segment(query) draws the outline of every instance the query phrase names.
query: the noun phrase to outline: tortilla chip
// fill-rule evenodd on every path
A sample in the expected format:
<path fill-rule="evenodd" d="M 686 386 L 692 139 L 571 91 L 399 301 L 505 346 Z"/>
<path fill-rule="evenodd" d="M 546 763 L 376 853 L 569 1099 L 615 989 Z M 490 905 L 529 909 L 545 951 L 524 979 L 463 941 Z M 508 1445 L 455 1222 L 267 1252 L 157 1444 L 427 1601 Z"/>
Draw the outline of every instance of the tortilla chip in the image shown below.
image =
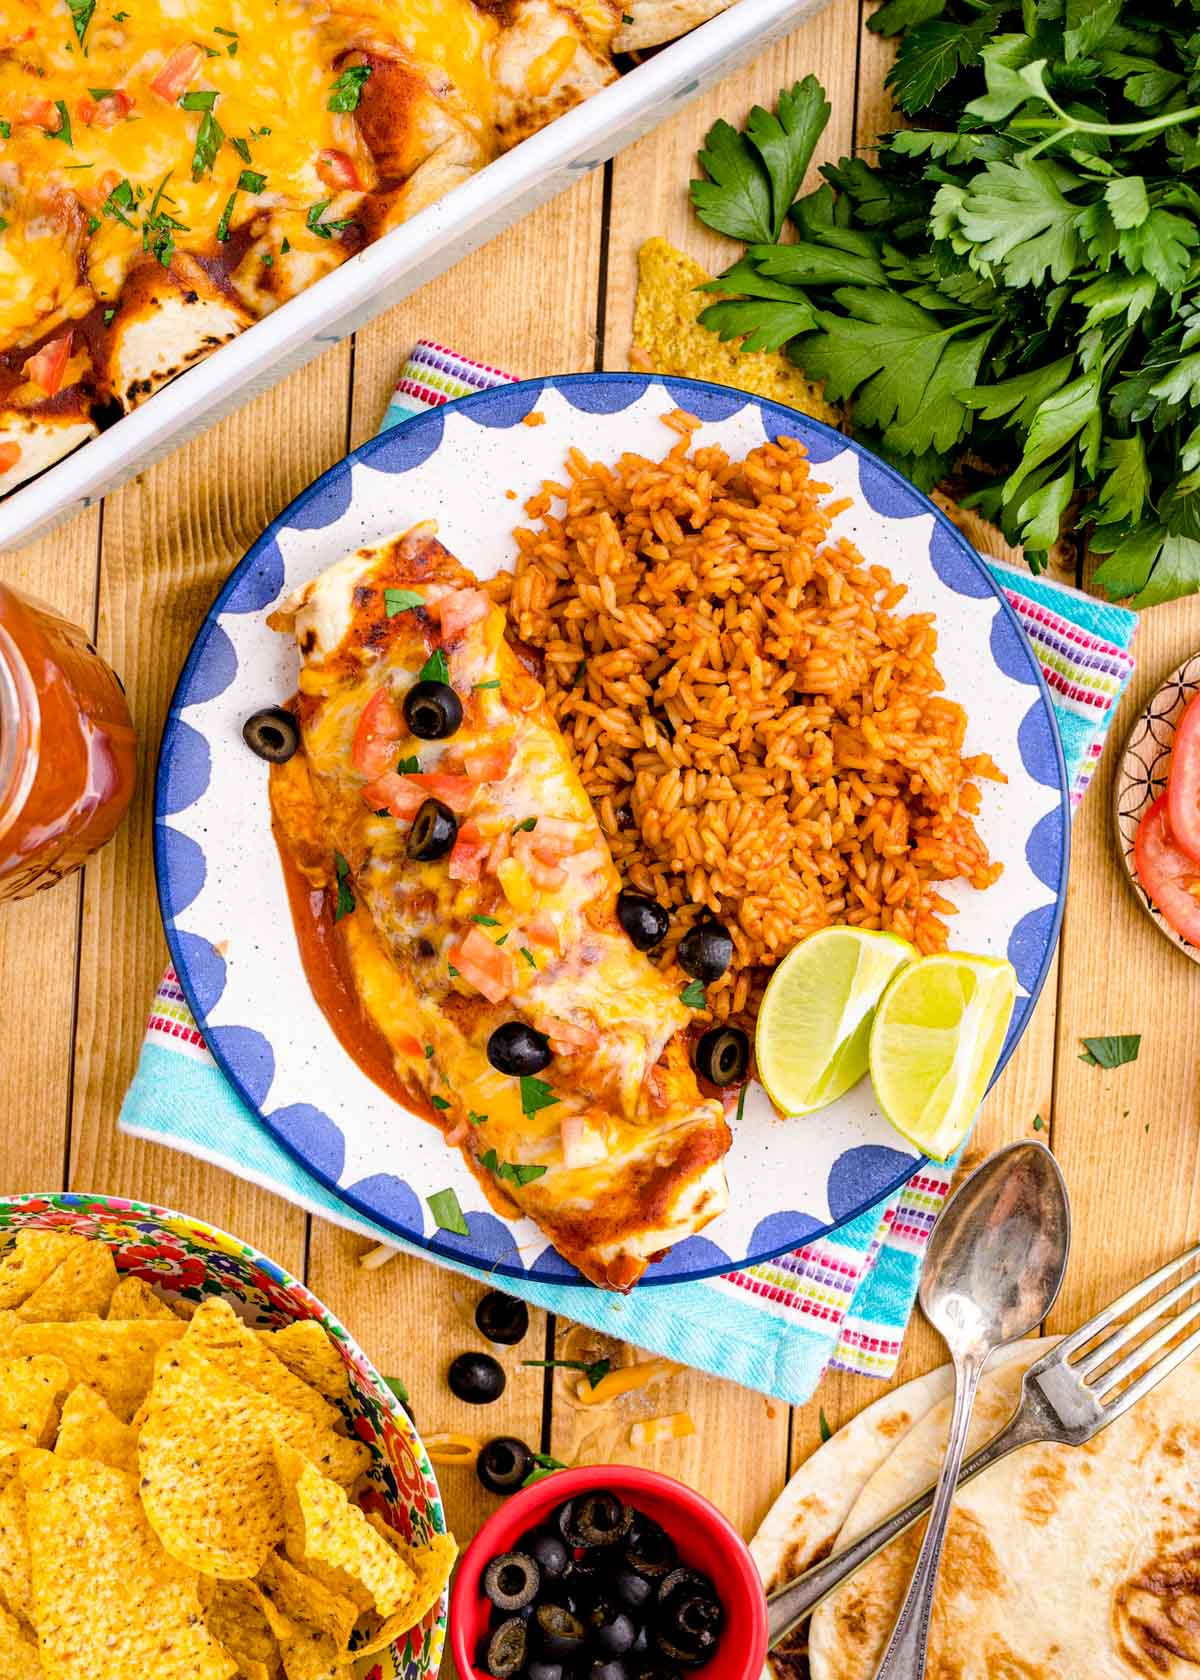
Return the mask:
<path fill-rule="evenodd" d="M 281 1641 L 281 1655 L 287 1680 L 332 1680 L 346 1674 L 349 1659 L 340 1652 L 328 1635 L 307 1627 L 296 1628 L 291 1636 Z"/>
<path fill-rule="evenodd" d="M 245 1326 L 225 1301 L 212 1297 L 200 1306 L 187 1328 L 185 1342 L 231 1378 L 271 1398 L 323 1428 L 330 1429 L 341 1420 L 341 1414 L 322 1395 L 288 1368 L 273 1352 L 266 1339 Z"/>
<path fill-rule="evenodd" d="M 130 1473 L 138 1473 L 137 1432 L 132 1426 L 117 1419 L 102 1397 L 88 1385 L 80 1384 L 72 1389 L 63 1405 L 55 1449 L 56 1456 L 91 1459 Z"/>
<path fill-rule="evenodd" d="M 639 276 L 630 364 L 647 371 L 707 379 L 775 400 L 835 426 L 840 423 L 840 414 L 823 399 L 822 386 L 805 378 L 801 370 L 779 352 L 742 352 L 737 341 L 724 343 L 697 320 L 700 313 L 722 295 L 695 289 L 710 279 L 700 264 L 658 236 L 643 243 L 638 254 Z"/>
<path fill-rule="evenodd" d="M 359 1625 L 360 1638 L 354 1644 L 355 1660 L 386 1648 L 420 1622 L 439 1599 L 450 1577 L 458 1551 L 454 1537 L 448 1533 L 434 1534 L 427 1546 L 417 1548 L 406 1546 L 399 1536 L 375 1513 L 367 1513 L 367 1519 L 391 1544 L 399 1546 L 416 1576 L 417 1585 L 409 1600 L 384 1619 L 370 1612 Z"/>
<path fill-rule="evenodd" d="M 213 1595 L 205 1610 L 205 1621 L 209 1634 L 237 1661 L 239 1674 L 247 1676 L 257 1673 L 268 1677 L 278 1674 L 281 1664 L 279 1643 L 263 1610 L 261 1594 L 253 1582 L 216 1582 Z"/>
<path fill-rule="evenodd" d="M 58 1422 L 58 1402 L 70 1385 L 68 1369 L 63 1360 L 47 1354 L 0 1358 L 0 1438 L 11 1444 L 22 1446 L 49 1446 L 53 1441 Z"/>
<path fill-rule="evenodd" d="M 72 1385 L 85 1383 L 97 1389 L 120 1421 L 128 1422 L 150 1388 L 156 1356 L 164 1345 L 183 1336 L 184 1327 L 180 1322 L 86 1320 L 62 1324 L 21 1324 L 13 1331 L 13 1352 L 54 1354 L 66 1365 Z"/>
<path fill-rule="evenodd" d="M 29 1546 L 25 1506 L 24 1485 L 17 1471 L 17 1460 L 9 1459 L 3 1473 L 5 1479 L 0 1484 L 0 1604 L 13 1615 L 26 1622 L 31 1621 L 32 1611 Z"/>
<path fill-rule="evenodd" d="M 111 1320 L 143 1320 L 147 1319 L 172 1321 L 179 1317 L 171 1305 L 157 1295 L 143 1279 L 129 1273 L 120 1279 L 109 1303 L 107 1317 Z"/>
<path fill-rule="evenodd" d="M 34 1680 L 45 1673 L 41 1663 L 37 1646 L 19 1621 L 0 1607 L 0 1680 Z"/>
<path fill-rule="evenodd" d="M 26 1322 L 62 1322 L 104 1316 L 117 1285 L 118 1276 L 111 1251 L 104 1243 L 81 1241 L 62 1262 L 26 1299 L 16 1310 L 18 1318 Z"/>
<path fill-rule="evenodd" d="M 22 1459 L 21 1473 L 25 1486 L 32 1573 L 32 1603 L 43 1668 L 51 1680 L 141 1680 L 232 1680 L 237 1663 L 219 1648 L 204 1626 L 196 1576 L 166 1555 L 146 1521 L 135 1477 L 105 1465 L 36 1452 Z"/>
<path fill-rule="evenodd" d="M 349 1372 L 337 1346 L 316 1320 L 300 1320 L 276 1331 L 260 1333 L 273 1353 L 297 1376 L 331 1401 L 346 1400 L 350 1394 Z"/>
<path fill-rule="evenodd" d="M 328 1635 L 342 1653 L 348 1649 L 351 1634 L 359 1617 L 361 1606 L 353 1600 L 332 1590 L 315 1576 L 297 1567 L 279 1552 L 272 1552 L 257 1580 L 262 1592 L 280 1615 L 292 1622 L 305 1623 Z"/>
<path fill-rule="evenodd" d="M 415 1591 L 416 1577 L 405 1561 L 368 1522 L 362 1510 L 350 1502 L 344 1490 L 320 1473 L 317 1467 L 290 1448 L 277 1444 L 275 1456 L 283 1491 L 285 1546 L 288 1556 L 336 1592 L 355 1601 L 361 1609 L 373 1608 L 386 1617 Z"/>
<path fill-rule="evenodd" d="M 15 1308 L 25 1301 L 78 1246 L 89 1246 L 84 1239 L 69 1232 L 54 1230 L 35 1230 L 26 1228 L 18 1231 L 13 1243 L 0 1258 L 0 1309 Z"/>

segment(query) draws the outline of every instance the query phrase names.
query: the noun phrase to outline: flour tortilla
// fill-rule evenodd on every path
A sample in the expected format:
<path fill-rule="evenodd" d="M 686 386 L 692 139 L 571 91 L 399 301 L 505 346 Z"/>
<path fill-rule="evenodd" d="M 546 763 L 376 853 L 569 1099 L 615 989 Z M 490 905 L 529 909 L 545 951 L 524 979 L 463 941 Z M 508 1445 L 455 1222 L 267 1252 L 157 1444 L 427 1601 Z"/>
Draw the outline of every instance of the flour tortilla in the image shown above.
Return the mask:
<path fill-rule="evenodd" d="M 613 51 L 620 52 L 642 50 L 675 39 L 728 8 L 734 0 L 630 0 L 624 10 L 622 25 L 613 40 Z"/>
<path fill-rule="evenodd" d="M 959 1492 L 949 1529 L 930 1637 L 929 1680 L 1200 1680 L 1200 1365 L 1193 1360 L 1084 1448 L 1033 1445 L 1012 1455 Z M 859 1571 L 812 1619 L 809 1652 L 812 1680 L 872 1680 L 911 1574 L 922 1530 L 920 1525 Z M 843 1545 L 918 1492 L 937 1473 L 952 1404 L 947 1399 L 912 1428 L 864 1488 L 838 1538 Z M 985 1379 L 972 1428 L 972 1446 L 980 1444 L 1006 1421 L 1018 1400 L 1023 1363 L 1019 1361 Z"/>
<path fill-rule="evenodd" d="M 769 1595 L 830 1553 L 859 1495 L 907 1433 L 953 1392 L 952 1368 L 948 1363 L 883 1395 L 825 1442 L 800 1466 L 769 1511 L 749 1548 Z M 766 1658 L 763 1680 L 807 1680 L 808 1623 L 802 1624 Z M 991 1369 L 999 1369 L 1014 1358 L 1029 1363 L 1028 1343 L 997 1351 Z"/>

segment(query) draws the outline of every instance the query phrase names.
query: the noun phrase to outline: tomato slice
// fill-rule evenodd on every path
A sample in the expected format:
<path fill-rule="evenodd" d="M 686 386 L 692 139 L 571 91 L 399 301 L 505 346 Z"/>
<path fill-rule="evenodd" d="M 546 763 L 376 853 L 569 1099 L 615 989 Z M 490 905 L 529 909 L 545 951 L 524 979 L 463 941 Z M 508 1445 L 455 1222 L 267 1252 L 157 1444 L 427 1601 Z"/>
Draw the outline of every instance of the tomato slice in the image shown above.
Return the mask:
<path fill-rule="evenodd" d="M 407 779 L 425 790 L 425 795 L 439 799 L 458 815 L 467 811 L 476 790 L 474 782 L 464 776 L 441 772 L 412 774 Z"/>
<path fill-rule="evenodd" d="M 1191 943 L 1200 945 L 1200 901 L 1188 888 L 1188 882 L 1200 883 L 1200 865 L 1178 846 L 1171 832 L 1168 813 L 1168 796 L 1165 792 L 1157 798 L 1141 819 L 1135 841 L 1135 865 L 1140 882 L 1153 903 L 1173 930 Z"/>
<path fill-rule="evenodd" d="M 352 158 L 343 151 L 326 148 L 319 152 L 316 166 L 318 174 L 325 185 L 336 191 L 345 190 L 361 191 L 364 185 Z"/>
<path fill-rule="evenodd" d="M 17 119 L 19 123 L 44 129 L 48 133 L 56 133 L 62 124 L 62 117 L 54 101 L 48 98 L 30 98 L 23 103 Z"/>
<path fill-rule="evenodd" d="M 21 446 L 14 442 L 0 442 L 0 472 L 5 472 L 17 465 L 21 455 Z"/>
<path fill-rule="evenodd" d="M 464 767 L 469 777 L 476 782 L 493 782 L 501 780 L 507 775 L 515 755 L 515 748 L 512 740 L 508 740 L 484 745 L 466 752 L 464 756 Z"/>
<path fill-rule="evenodd" d="M 393 769 L 386 772 L 361 788 L 362 799 L 371 809 L 376 811 L 385 810 L 398 820 L 411 821 L 428 796 L 423 790 L 415 786 L 413 779 L 400 774 Z"/>
<path fill-rule="evenodd" d="M 89 98 L 80 101 L 76 110 L 82 125 L 107 129 L 115 126 L 126 118 L 132 110 L 134 102 L 130 96 L 121 90 L 116 90 L 97 100 Z"/>
<path fill-rule="evenodd" d="M 24 362 L 23 369 L 26 378 L 37 385 L 49 396 L 56 394 L 62 385 L 64 371 L 70 358 L 73 330 L 68 332 L 48 342 Z"/>
<path fill-rule="evenodd" d="M 436 604 L 444 640 L 452 641 L 472 624 L 486 618 L 491 606 L 489 598 L 480 590 L 462 589 L 450 592 Z"/>
<path fill-rule="evenodd" d="M 168 102 L 175 103 L 187 89 L 204 60 L 203 50 L 195 43 L 187 43 L 170 54 L 150 84 L 152 90 Z"/>
<path fill-rule="evenodd" d="M 374 694 L 364 709 L 357 725 L 351 749 L 353 766 L 369 779 L 374 780 L 395 767 L 396 745 L 407 732 L 402 716 L 388 689 L 380 688 Z"/>
<path fill-rule="evenodd" d="M 477 825 L 472 821 L 467 821 L 460 826 L 455 844 L 449 856 L 447 867 L 451 879 L 466 881 L 478 881 L 481 875 L 484 857 L 488 849 L 479 832 Z"/>
<path fill-rule="evenodd" d="M 1176 728 L 1167 784 L 1168 818 L 1170 832 L 1176 845 L 1200 864 L 1200 693 L 1186 707 Z"/>
<path fill-rule="evenodd" d="M 506 951 L 497 945 L 478 927 L 473 927 L 449 953 L 450 964 L 492 1003 L 500 1003 L 510 994 L 514 985 L 514 970 L 512 960 Z"/>

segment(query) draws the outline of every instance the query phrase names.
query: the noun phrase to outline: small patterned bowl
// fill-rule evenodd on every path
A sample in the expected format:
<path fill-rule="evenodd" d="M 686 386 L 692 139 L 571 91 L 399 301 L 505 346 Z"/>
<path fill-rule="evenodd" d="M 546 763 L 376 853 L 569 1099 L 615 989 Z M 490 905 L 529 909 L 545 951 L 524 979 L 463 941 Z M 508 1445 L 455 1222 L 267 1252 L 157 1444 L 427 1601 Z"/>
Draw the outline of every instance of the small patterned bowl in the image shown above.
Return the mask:
<path fill-rule="evenodd" d="M 425 1447 L 395 1395 L 336 1318 L 297 1279 L 248 1244 L 202 1221 L 146 1204 L 98 1194 L 53 1192 L 0 1198 L 0 1247 L 20 1229 L 65 1229 L 109 1245 L 119 1272 L 135 1274 L 170 1298 L 199 1302 L 214 1294 L 226 1300 L 254 1327 L 274 1329 L 296 1320 L 318 1320 L 336 1345 L 349 1372 L 351 1396 L 348 1422 L 355 1436 L 369 1447 L 372 1457 L 365 1503 L 414 1545 L 426 1544 L 431 1534 L 446 1530 L 437 1483 Z M 363 1659 L 354 1671 L 359 1680 L 432 1680 L 438 1673 L 445 1641 L 448 1593 L 444 1593 L 422 1621 L 386 1651 Z"/>

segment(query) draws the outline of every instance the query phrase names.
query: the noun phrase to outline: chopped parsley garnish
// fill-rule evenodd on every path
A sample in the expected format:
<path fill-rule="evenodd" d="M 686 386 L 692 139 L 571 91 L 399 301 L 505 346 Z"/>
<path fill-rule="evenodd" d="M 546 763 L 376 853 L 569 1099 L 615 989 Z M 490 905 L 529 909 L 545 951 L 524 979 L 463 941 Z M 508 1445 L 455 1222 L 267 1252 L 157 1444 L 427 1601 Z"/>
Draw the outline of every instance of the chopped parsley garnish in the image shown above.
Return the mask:
<path fill-rule="evenodd" d="M 537 823 L 537 819 L 534 815 L 525 819 L 514 827 L 513 833 L 525 832 L 529 832 L 533 831 Z"/>
<path fill-rule="evenodd" d="M 537 969 L 537 963 L 530 950 L 526 947 L 520 947 L 520 953 L 532 968 Z"/>
<path fill-rule="evenodd" d="M 281 254 L 288 254 L 292 248 L 289 239 L 285 236 L 282 241 L 280 249 Z M 269 130 L 265 130 L 261 132 L 269 132 Z"/>
<path fill-rule="evenodd" d="M 537 1468 L 531 1470 L 522 1483 L 522 1488 L 527 1487 L 552 1474 L 556 1471 L 568 1468 L 564 1463 L 546 1454 L 534 1453 L 532 1459 Z"/>
<path fill-rule="evenodd" d="M 335 922 L 356 909 L 356 902 L 349 880 L 349 865 L 341 853 L 335 851 L 334 858 L 337 883 L 337 898 L 334 915 Z"/>
<path fill-rule="evenodd" d="M 424 1047 L 424 1053 L 426 1060 L 432 1060 L 434 1055 L 434 1047 L 430 1044 L 426 1044 Z"/>
<path fill-rule="evenodd" d="M 384 1377 L 384 1381 L 389 1389 L 402 1404 L 408 1404 L 410 1400 L 409 1391 L 403 1379 L 396 1377 Z"/>
<path fill-rule="evenodd" d="M 53 137 L 61 141 L 69 147 L 73 148 L 73 141 L 70 117 L 67 107 L 62 99 L 54 101 L 55 107 L 59 113 L 60 119 L 59 126 L 55 131 Z"/>
<path fill-rule="evenodd" d="M 274 257 L 270 252 L 262 253 L 261 260 L 262 266 L 269 268 L 273 266 Z"/>
<path fill-rule="evenodd" d="M 243 169 L 238 176 L 237 189 L 253 193 L 259 193 L 265 188 L 266 178 L 262 173 L 247 169 Z"/>
<path fill-rule="evenodd" d="M 328 198 L 310 207 L 306 216 L 306 225 L 310 231 L 322 238 L 330 239 L 334 232 L 343 230 L 353 224 L 353 218 L 327 221 L 321 221 L 322 215 L 328 208 L 332 200 Z"/>
<path fill-rule="evenodd" d="M 330 112 L 351 112 L 357 109 L 361 97 L 362 87 L 372 74 L 372 69 L 369 65 L 348 66 L 334 81 L 327 107 Z"/>
<path fill-rule="evenodd" d="M 444 653 L 441 649 L 437 649 L 424 664 L 418 675 L 418 681 L 435 681 L 445 684 L 449 683 L 449 667 Z"/>
<path fill-rule="evenodd" d="M 451 978 L 460 978 L 460 971 L 452 964 L 448 964 L 448 972 Z"/>
<path fill-rule="evenodd" d="M 229 235 L 230 223 L 237 196 L 236 188 L 230 195 L 223 210 L 216 229 L 216 237 L 219 242 L 227 242 Z"/>
<path fill-rule="evenodd" d="M 227 56 L 237 56 L 239 42 L 236 31 L 219 26 L 213 26 L 213 32 L 227 38 L 228 42 L 226 49 Z"/>
<path fill-rule="evenodd" d="M 129 228 L 133 228 L 135 224 L 124 212 L 134 207 L 135 200 L 132 187 L 128 179 L 124 179 L 114 187 L 101 207 L 103 212 L 112 216 Z"/>
<path fill-rule="evenodd" d="M 227 141 L 246 165 L 252 164 L 252 157 L 248 143 L 243 137 L 230 136 Z"/>
<path fill-rule="evenodd" d="M 680 994 L 681 1001 L 689 1007 L 698 1010 L 704 1010 L 707 1006 L 704 984 L 698 980 L 692 980 L 683 990 Z"/>
<path fill-rule="evenodd" d="M 0 215 L 0 232 L 5 231 L 9 225 L 7 219 Z"/>
<path fill-rule="evenodd" d="M 447 1111 L 450 1107 L 450 1103 L 445 1099 L 440 1096 L 435 1095 L 430 1099 L 433 1106 L 440 1111 Z"/>
<path fill-rule="evenodd" d="M 1084 1049 L 1079 1059 L 1087 1064 L 1110 1070 L 1137 1060 L 1140 1050 L 1141 1034 L 1086 1038 L 1080 1039 Z"/>
<path fill-rule="evenodd" d="M 101 224 L 99 219 L 95 214 L 89 215 L 87 226 L 87 232 L 89 236 L 95 233 L 99 228 Z"/>
<path fill-rule="evenodd" d="M 463 1236 L 469 1235 L 469 1230 L 454 1188 L 446 1188 L 427 1197 L 427 1204 L 436 1224 L 440 1229 Z"/>
<path fill-rule="evenodd" d="M 396 587 L 389 587 L 384 589 L 384 600 L 387 617 L 391 618 L 404 611 L 424 605 L 424 597 L 415 591 Z"/>
<path fill-rule="evenodd" d="M 550 1086 L 544 1081 L 534 1076 L 528 1075 L 520 1077 L 520 1092 L 522 1109 L 526 1117 L 531 1117 L 539 1111 L 559 1103 L 561 1099 L 554 1095 Z"/>
<path fill-rule="evenodd" d="M 738 1122 L 742 1121 L 748 1088 L 748 1082 L 742 1085 L 739 1095 L 735 1119 Z"/>
<path fill-rule="evenodd" d="M 0 120 L 0 137 L 7 139 L 11 138 L 11 123 L 7 120 Z"/>
<path fill-rule="evenodd" d="M 499 679 L 492 680 L 473 684 L 474 689 L 479 690 L 485 690 L 498 689 L 502 686 Z"/>
<path fill-rule="evenodd" d="M 490 1117 L 485 1113 L 479 1113 L 475 1111 L 468 1111 L 468 1121 L 474 1128 L 487 1122 Z"/>
<path fill-rule="evenodd" d="M 397 773 L 401 775 L 414 775 L 419 773 L 420 769 L 419 759 L 414 755 L 409 755 L 399 760 L 396 767 Z"/>
<path fill-rule="evenodd" d="M 496 947 L 502 947 L 506 942 L 510 935 L 511 930 L 507 930 L 501 937 L 495 940 Z"/>
<path fill-rule="evenodd" d="M 79 45 L 83 48 L 86 56 L 85 35 L 95 13 L 96 0 L 68 0 L 68 5 L 72 15 L 72 22 Z"/>
<path fill-rule="evenodd" d="M 109 307 L 104 310 L 103 319 L 106 326 L 110 324 L 115 317 L 116 311 L 116 307 Z"/>
<path fill-rule="evenodd" d="M 585 676 L 587 667 L 587 659 L 582 659 L 576 668 L 568 688 L 575 689 L 583 680 Z"/>
<path fill-rule="evenodd" d="M 833 1432 L 828 1422 L 824 1409 L 821 1408 L 819 1414 L 819 1432 L 821 1441 L 826 1442 L 830 1440 Z"/>
<path fill-rule="evenodd" d="M 611 1360 L 606 1357 L 593 1362 L 560 1359 L 538 1360 L 522 1360 L 521 1365 L 531 1368 L 559 1368 L 583 1372 L 591 1389 L 595 1389 L 611 1369 Z"/>
<path fill-rule="evenodd" d="M 1032 1124 L 1034 1130 L 1039 1132 L 1045 1129 L 1045 1122 L 1040 1113 L 1035 1115 Z"/>
<path fill-rule="evenodd" d="M 211 103 L 205 108 L 197 132 L 192 163 L 192 180 L 198 181 L 211 170 L 217 154 L 225 138 L 223 130 L 213 115 Z M 202 95 L 185 94 L 180 104 L 193 97 L 207 97 Z M 200 109 L 200 106 L 184 106 L 189 109 Z M 215 93 L 210 98 L 215 101 Z"/>
<path fill-rule="evenodd" d="M 499 921 L 495 918 L 484 914 L 475 914 L 470 918 L 477 924 L 488 927 L 493 927 L 501 925 Z"/>
<path fill-rule="evenodd" d="M 183 93 L 178 102 L 181 108 L 188 111 L 202 111 L 207 112 L 213 109 L 218 95 L 216 90 L 194 90 Z"/>
<path fill-rule="evenodd" d="M 101 88 L 91 87 L 87 90 L 94 101 L 100 102 L 113 96 L 116 91 L 112 88 Z"/>
<path fill-rule="evenodd" d="M 528 1164 L 499 1161 L 495 1148 L 490 1148 L 480 1158 L 480 1163 L 500 1180 L 512 1182 L 521 1187 L 543 1176 L 547 1170 L 546 1166 L 538 1164 Z"/>

